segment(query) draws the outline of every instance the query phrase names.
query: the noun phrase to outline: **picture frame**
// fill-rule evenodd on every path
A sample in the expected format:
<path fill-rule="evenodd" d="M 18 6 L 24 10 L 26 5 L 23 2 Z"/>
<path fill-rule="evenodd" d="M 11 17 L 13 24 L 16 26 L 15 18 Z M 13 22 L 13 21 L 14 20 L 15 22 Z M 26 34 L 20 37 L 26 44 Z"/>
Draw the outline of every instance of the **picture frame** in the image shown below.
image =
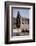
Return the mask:
<path fill-rule="evenodd" d="M 7 1 L 5 2 L 5 44 L 13 44 L 13 43 L 27 43 L 27 42 L 35 42 L 35 3 L 27 3 L 27 2 L 12 2 L 12 1 Z M 16 15 L 18 15 L 19 16 L 19 14 L 22 14 L 20 15 L 22 19 L 20 19 L 21 21 L 19 21 L 19 24 L 20 24 L 20 22 L 22 23 L 23 25 L 25 25 L 25 26 L 22 26 L 20 25 L 18 26 L 18 23 L 17 24 L 14 24 L 16 20 Z M 17 31 L 18 29 L 21 29 L 21 31 L 19 30 L 19 31 Z M 26 22 L 25 24 L 23 22 Z M 24 18 L 26 18 L 26 19 L 24 19 Z M 22 21 L 25 20 L 25 21 Z M 28 21 L 28 24 L 27 21 Z M 25 17 L 23 18 L 23 17 Z M 17 20 L 19 20 L 17 19 Z M 22 28 L 22 27 L 24 27 Z M 26 29 L 24 30 L 24 29 Z M 20 12 L 20 13 L 19 12 Z M 15 18 L 14 18 L 15 17 Z M 14 18 L 14 19 L 13 18 Z M 23 19 L 23 20 L 22 19 Z M 15 26 L 14 25 L 15 25 Z M 20 27 L 20 28 L 19 28 Z M 25 28 L 26 27 L 26 28 Z M 15 31 L 16 30 L 16 31 Z"/>

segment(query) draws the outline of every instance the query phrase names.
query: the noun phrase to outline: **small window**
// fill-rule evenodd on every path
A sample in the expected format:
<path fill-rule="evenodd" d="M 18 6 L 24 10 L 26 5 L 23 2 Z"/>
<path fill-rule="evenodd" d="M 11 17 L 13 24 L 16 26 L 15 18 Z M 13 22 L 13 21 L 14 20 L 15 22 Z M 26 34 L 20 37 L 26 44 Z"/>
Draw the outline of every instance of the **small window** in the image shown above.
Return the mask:
<path fill-rule="evenodd" d="M 22 24 L 24 24 L 23 21 Z"/>

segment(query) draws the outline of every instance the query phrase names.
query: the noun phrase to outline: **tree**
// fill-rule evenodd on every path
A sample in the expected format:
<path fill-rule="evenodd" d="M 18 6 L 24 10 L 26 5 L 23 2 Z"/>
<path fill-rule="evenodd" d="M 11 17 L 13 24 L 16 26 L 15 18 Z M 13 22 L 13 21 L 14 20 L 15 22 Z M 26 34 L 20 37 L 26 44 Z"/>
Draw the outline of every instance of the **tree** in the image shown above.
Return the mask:
<path fill-rule="evenodd" d="M 19 28 L 20 28 L 20 14 L 18 10 L 17 14 L 16 23 L 16 27 Z"/>

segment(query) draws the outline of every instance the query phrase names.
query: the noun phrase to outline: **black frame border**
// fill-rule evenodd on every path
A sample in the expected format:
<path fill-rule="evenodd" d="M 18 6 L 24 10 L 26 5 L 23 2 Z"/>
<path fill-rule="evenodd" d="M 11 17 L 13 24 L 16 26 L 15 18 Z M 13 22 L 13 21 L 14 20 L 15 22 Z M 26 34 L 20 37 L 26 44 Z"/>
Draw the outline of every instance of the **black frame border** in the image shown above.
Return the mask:
<path fill-rule="evenodd" d="M 25 2 L 18 2 L 6 1 L 5 4 L 5 16 L 6 20 L 5 18 L 6 23 L 5 34 L 5 44 L 10 44 L 21 43 L 33 42 L 35 42 L 35 3 L 31 3 Z M 20 5 L 18 4 L 25 5 L 23 4 L 28 5 L 33 5 L 33 40 L 27 40 L 15 41 L 9 41 L 9 5 L 11 5 L 12 4 L 16 4 Z"/>

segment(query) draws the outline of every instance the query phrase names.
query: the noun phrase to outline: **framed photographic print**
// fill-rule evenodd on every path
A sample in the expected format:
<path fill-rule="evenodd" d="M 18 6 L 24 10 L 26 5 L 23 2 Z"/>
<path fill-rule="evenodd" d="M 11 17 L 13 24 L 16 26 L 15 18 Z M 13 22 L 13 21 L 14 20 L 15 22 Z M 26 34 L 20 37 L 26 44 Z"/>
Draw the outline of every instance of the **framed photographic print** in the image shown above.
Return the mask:
<path fill-rule="evenodd" d="M 5 3 L 5 42 L 6 44 L 19 43 L 31 42 L 35 42 L 35 3 L 31 3 L 23 2 L 16 2 L 8 1 L 6 2 Z"/>

